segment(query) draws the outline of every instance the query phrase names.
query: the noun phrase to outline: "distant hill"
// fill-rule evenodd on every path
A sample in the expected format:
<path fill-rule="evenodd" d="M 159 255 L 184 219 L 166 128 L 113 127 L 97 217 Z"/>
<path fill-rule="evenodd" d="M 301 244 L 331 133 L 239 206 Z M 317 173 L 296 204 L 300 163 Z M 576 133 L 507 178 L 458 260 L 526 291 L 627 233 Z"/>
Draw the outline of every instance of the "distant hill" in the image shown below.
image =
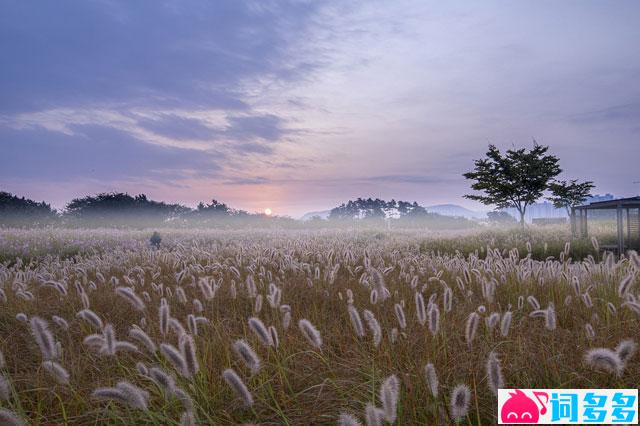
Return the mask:
<path fill-rule="evenodd" d="M 425 210 L 429 212 L 436 213 L 446 216 L 451 216 L 464 217 L 468 219 L 486 219 L 486 212 L 474 211 L 455 204 L 442 204 L 438 205 L 434 205 L 425 207 Z"/>

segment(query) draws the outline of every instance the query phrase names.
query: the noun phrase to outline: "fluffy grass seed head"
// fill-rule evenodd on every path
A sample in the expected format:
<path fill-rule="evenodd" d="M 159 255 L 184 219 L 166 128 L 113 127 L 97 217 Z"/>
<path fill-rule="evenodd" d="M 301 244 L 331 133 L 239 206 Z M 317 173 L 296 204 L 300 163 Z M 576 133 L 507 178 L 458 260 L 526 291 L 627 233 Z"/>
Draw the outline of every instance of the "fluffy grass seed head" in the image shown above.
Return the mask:
<path fill-rule="evenodd" d="M 310 344 L 317 349 L 321 349 L 322 345 L 322 339 L 320 333 L 311 322 L 306 319 L 301 319 L 298 324 L 300 330 Z"/>
<path fill-rule="evenodd" d="M 239 397 L 243 400 L 244 404 L 249 407 L 253 405 L 253 398 L 251 394 L 244 383 L 238 375 L 233 369 L 227 369 L 221 374 L 226 382 Z"/>
<path fill-rule="evenodd" d="M 450 400 L 450 412 L 451 416 L 454 420 L 459 421 L 463 417 L 465 417 L 468 413 L 471 397 L 471 393 L 469 389 L 465 384 L 458 385 L 452 390 Z"/>

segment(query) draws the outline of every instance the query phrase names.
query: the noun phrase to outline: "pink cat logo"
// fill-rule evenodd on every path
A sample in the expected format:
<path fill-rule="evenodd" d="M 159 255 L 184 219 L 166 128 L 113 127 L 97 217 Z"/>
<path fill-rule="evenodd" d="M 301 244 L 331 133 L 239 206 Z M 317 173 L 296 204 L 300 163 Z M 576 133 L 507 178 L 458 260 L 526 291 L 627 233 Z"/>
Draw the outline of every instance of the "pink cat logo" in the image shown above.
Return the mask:
<path fill-rule="evenodd" d="M 510 397 L 503 405 L 501 411 L 501 421 L 507 424 L 524 423 L 529 424 L 538 422 L 540 414 L 544 415 L 547 410 L 546 405 L 549 398 L 548 394 L 544 392 L 533 392 L 535 397 L 540 405 L 540 410 L 534 400 L 525 395 L 520 389 L 509 393 Z M 541 396 L 545 399 L 544 403 L 540 400 Z"/>

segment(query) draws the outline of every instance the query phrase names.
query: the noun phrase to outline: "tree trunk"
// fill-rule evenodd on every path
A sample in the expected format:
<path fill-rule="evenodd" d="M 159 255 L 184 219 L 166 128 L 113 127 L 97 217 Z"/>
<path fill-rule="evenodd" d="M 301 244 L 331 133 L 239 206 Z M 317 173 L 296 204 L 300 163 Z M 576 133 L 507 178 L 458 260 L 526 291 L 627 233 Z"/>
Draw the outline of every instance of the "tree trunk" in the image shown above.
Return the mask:
<path fill-rule="evenodd" d="M 525 211 L 523 210 L 521 210 L 519 211 L 520 215 L 520 223 L 522 231 L 526 230 L 525 229 Z"/>

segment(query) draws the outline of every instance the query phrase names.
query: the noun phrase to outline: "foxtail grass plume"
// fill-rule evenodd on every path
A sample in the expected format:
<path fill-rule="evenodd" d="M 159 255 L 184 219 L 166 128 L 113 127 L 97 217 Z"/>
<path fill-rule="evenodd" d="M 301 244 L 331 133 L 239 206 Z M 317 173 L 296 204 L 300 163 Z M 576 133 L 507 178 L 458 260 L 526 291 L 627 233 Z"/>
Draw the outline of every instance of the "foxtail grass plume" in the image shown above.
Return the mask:
<path fill-rule="evenodd" d="M 47 322 L 41 318 L 33 316 L 30 320 L 31 331 L 40 349 L 42 356 L 45 360 L 53 360 L 58 358 L 58 352 L 54 338 L 51 332 L 49 331 Z"/>
<path fill-rule="evenodd" d="M 101 349 L 101 353 L 112 356 L 116 354 L 116 341 L 115 332 L 111 324 L 106 324 L 103 330 L 104 345 Z"/>
<path fill-rule="evenodd" d="M 282 326 L 284 330 L 288 330 L 290 326 L 291 322 L 291 312 L 289 311 L 287 311 L 283 313 L 282 324 Z"/>
<path fill-rule="evenodd" d="M 395 423 L 397 415 L 397 404 L 399 396 L 400 386 L 400 382 L 396 375 L 391 375 L 384 380 L 379 389 L 379 397 L 383 408 L 385 420 L 391 424 Z"/>
<path fill-rule="evenodd" d="M 370 403 L 365 406 L 365 412 L 366 426 L 382 426 L 385 412 Z"/>
<path fill-rule="evenodd" d="M 69 380 L 70 376 L 66 369 L 56 362 L 49 360 L 43 362 L 42 366 L 49 374 L 52 377 L 56 380 L 56 382 L 62 385 L 66 385 L 69 384 Z"/>
<path fill-rule="evenodd" d="M 427 384 L 429 390 L 431 394 L 436 399 L 438 395 L 438 391 L 439 383 L 437 373 L 435 367 L 432 363 L 428 363 L 425 367 L 424 371 Z"/>
<path fill-rule="evenodd" d="M 190 334 L 197 336 L 198 334 L 198 328 L 196 319 L 195 315 L 191 314 L 188 314 L 187 319 L 187 324 Z"/>
<path fill-rule="evenodd" d="M 368 310 L 364 310 L 363 313 L 366 322 L 372 335 L 374 346 L 377 347 L 380 345 L 382 338 L 382 330 L 380 325 L 374 314 Z"/>
<path fill-rule="evenodd" d="M 540 310 L 540 304 L 537 299 L 532 295 L 531 295 L 527 297 L 527 301 L 534 310 Z"/>
<path fill-rule="evenodd" d="M 244 383 L 238 375 L 233 369 L 228 369 L 223 372 L 222 376 L 226 382 L 233 390 L 243 401 L 246 406 L 253 406 L 253 398 L 251 394 Z"/>
<path fill-rule="evenodd" d="M 467 345 L 471 346 L 473 341 L 475 338 L 477 330 L 480 317 L 477 312 L 472 312 L 468 317 L 466 322 L 465 331 L 465 340 Z"/>
<path fill-rule="evenodd" d="M 171 363 L 178 373 L 184 377 L 189 377 L 190 373 L 185 359 L 181 352 L 171 344 L 163 343 L 160 346 L 160 351 L 165 358 Z"/>
<path fill-rule="evenodd" d="M 136 369 L 140 375 L 145 376 L 149 376 L 149 371 L 146 365 L 142 362 L 137 362 L 136 365 Z"/>
<path fill-rule="evenodd" d="M 397 303 L 394 305 L 394 309 L 395 313 L 400 329 L 405 329 L 406 327 L 406 320 L 404 312 L 402 305 L 401 305 Z"/>
<path fill-rule="evenodd" d="M 157 367 L 152 367 L 148 372 L 149 377 L 151 378 L 162 391 L 166 398 L 174 394 L 176 389 L 176 383 L 174 377 L 162 369 Z"/>
<path fill-rule="evenodd" d="M 487 329 L 492 330 L 493 330 L 500 320 L 500 314 L 497 312 L 493 312 L 485 319 L 486 323 Z"/>
<path fill-rule="evenodd" d="M 268 330 L 271 336 L 271 339 L 273 343 L 273 347 L 277 350 L 279 347 L 279 336 L 277 330 L 274 326 L 269 326 Z"/>
<path fill-rule="evenodd" d="M 97 399 L 108 400 L 113 400 L 136 409 L 147 410 L 147 401 L 149 397 L 148 393 L 140 388 L 126 381 L 121 381 L 114 387 L 108 388 L 98 388 L 93 391 L 92 396 Z"/>
<path fill-rule="evenodd" d="M 176 387 L 175 392 L 174 390 L 174 395 L 182 404 L 184 409 L 188 411 L 193 411 L 194 409 L 194 404 L 192 399 L 187 392 L 180 388 Z"/>
<path fill-rule="evenodd" d="M 63 330 L 66 331 L 69 329 L 69 325 L 67 321 L 63 318 L 58 316 L 53 315 L 55 316 L 52 316 L 52 321 L 59 327 Z"/>
<path fill-rule="evenodd" d="M 418 322 L 421 324 L 419 325 L 425 325 L 427 318 L 425 306 L 424 302 L 424 298 L 420 292 L 416 292 L 415 295 L 416 314 Z"/>
<path fill-rule="evenodd" d="M 446 286 L 444 290 L 443 297 L 443 301 L 444 311 L 449 313 L 452 309 L 453 297 L 453 293 L 451 288 L 447 286 Z"/>
<path fill-rule="evenodd" d="M 134 325 L 129 331 L 129 337 L 140 343 L 141 345 L 145 347 L 148 352 L 153 355 L 157 352 L 157 345 L 153 341 L 149 335 L 141 329 Z"/>
<path fill-rule="evenodd" d="M 258 372 L 261 366 L 261 361 L 256 353 L 246 341 L 242 340 L 237 340 L 233 345 L 233 349 L 236 354 L 251 371 L 253 375 Z"/>
<path fill-rule="evenodd" d="M 267 328 L 264 324 L 259 318 L 255 317 L 251 317 L 248 321 L 249 327 L 253 333 L 257 336 L 261 343 L 265 346 L 273 346 L 273 342 L 270 334 Z"/>
<path fill-rule="evenodd" d="M 471 398 L 471 393 L 469 389 L 466 385 L 461 384 L 456 386 L 453 390 L 451 394 L 450 401 L 450 412 L 451 416 L 455 421 L 459 421 L 463 417 L 467 416 Z"/>
<path fill-rule="evenodd" d="M 168 323 L 169 329 L 173 331 L 178 337 L 179 338 L 184 335 L 187 334 L 185 329 L 181 322 L 176 318 L 173 317 L 169 318 Z"/>
<path fill-rule="evenodd" d="M 629 360 L 633 357 L 637 350 L 637 344 L 632 339 L 628 339 L 622 341 L 616 346 L 615 351 L 619 357 L 623 365 L 625 367 Z"/>
<path fill-rule="evenodd" d="M 356 336 L 362 338 L 365 334 L 364 328 L 358 311 L 351 303 L 348 307 L 348 311 L 351 323 L 354 330 L 356 334 Z"/>
<path fill-rule="evenodd" d="M 372 289 L 370 292 L 370 302 L 372 305 L 376 305 L 378 300 L 378 292 L 376 289 Z"/>
<path fill-rule="evenodd" d="M 305 337 L 312 346 L 318 349 L 322 348 L 322 339 L 319 331 L 315 328 L 311 322 L 305 319 L 301 319 L 299 322 L 299 328 Z"/>
<path fill-rule="evenodd" d="M 170 314 L 170 309 L 168 303 L 164 303 L 160 305 L 159 312 L 159 319 L 160 331 L 163 336 L 166 336 L 168 333 Z"/>
<path fill-rule="evenodd" d="M 585 331 L 587 338 L 591 340 L 591 339 L 595 338 L 595 332 L 592 325 L 590 323 L 586 323 L 585 326 Z"/>
<path fill-rule="evenodd" d="M 254 314 L 258 314 L 261 312 L 263 303 L 263 296 L 260 294 L 258 294 L 255 299 L 254 306 Z"/>
<path fill-rule="evenodd" d="M 131 287 L 117 287 L 115 290 L 116 294 L 126 300 L 135 310 L 142 311 L 145 309 L 145 304 L 143 301 L 135 292 Z"/>
<path fill-rule="evenodd" d="M 500 361 L 495 353 L 496 352 L 491 352 L 488 357 L 486 365 L 487 381 L 489 388 L 496 397 L 498 393 L 498 389 L 504 388 L 504 380 L 501 366 Z"/>
<path fill-rule="evenodd" d="M 503 337 L 507 337 L 509 333 L 512 317 L 512 313 L 511 311 L 507 311 L 502 317 L 501 324 L 501 334 Z"/>
<path fill-rule="evenodd" d="M 9 381 L 4 375 L 0 373 L 0 401 L 7 401 L 10 399 L 11 393 L 11 389 Z"/>
<path fill-rule="evenodd" d="M 397 328 L 395 327 L 393 328 L 392 328 L 390 333 L 389 334 L 390 343 L 395 344 L 398 338 L 399 334 L 399 332 Z"/>
<path fill-rule="evenodd" d="M 343 413 L 339 415 L 338 422 L 338 426 L 362 426 L 362 424 L 357 418 L 350 414 Z"/>
<path fill-rule="evenodd" d="M 593 368 L 611 373 L 617 376 L 621 375 L 623 368 L 623 364 L 618 353 L 606 348 L 595 348 L 587 351 L 584 358 L 586 363 Z"/>
<path fill-rule="evenodd" d="M 104 327 L 103 322 L 97 314 L 93 311 L 89 309 L 83 309 L 76 314 L 77 317 L 82 319 L 91 325 L 95 330 L 100 330 Z"/>
<path fill-rule="evenodd" d="M 21 426 L 25 425 L 22 419 L 14 412 L 4 408 L 0 408 L 0 424 L 4 426 Z"/>
<path fill-rule="evenodd" d="M 619 296 L 624 298 L 629 292 L 633 283 L 633 280 L 634 276 L 630 274 L 629 274 L 619 283 L 618 290 L 618 294 Z"/>
<path fill-rule="evenodd" d="M 386 300 L 389 296 L 389 292 L 386 287 L 384 277 L 382 273 L 376 268 L 371 268 L 370 272 L 373 280 L 373 283 L 380 299 L 382 301 Z"/>
<path fill-rule="evenodd" d="M 197 424 L 195 417 L 195 414 L 191 411 L 186 411 L 184 412 L 183 412 L 180 418 L 180 426 L 196 426 Z"/>
<path fill-rule="evenodd" d="M 436 335 L 439 330 L 440 312 L 437 304 L 433 304 L 430 309 L 428 313 L 428 327 L 432 335 Z"/>
<path fill-rule="evenodd" d="M 187 370 L 190 376 L 196 374 L 199 370 L 199 365 L 196 352 L 195 344 L 191 335 L 185 334 L 180 337 L 179 344 L 181 353 L 184 359 L 186 364 Z"/>
<path fill-rule="evenodd" d="M 640 315 L 640 303 L 628 301 L 624 303 L 620 306 L 624 307 L 628 308 L 628 309 L 637 314 Z"/>
<path fill-rule="evenodd" d="M 557 319 L 555 309 L 553 305 L 549 305 L 545 312 L 545 326 L 548 330 L 552 331 L 556 329 L 557 325 Z"/>

